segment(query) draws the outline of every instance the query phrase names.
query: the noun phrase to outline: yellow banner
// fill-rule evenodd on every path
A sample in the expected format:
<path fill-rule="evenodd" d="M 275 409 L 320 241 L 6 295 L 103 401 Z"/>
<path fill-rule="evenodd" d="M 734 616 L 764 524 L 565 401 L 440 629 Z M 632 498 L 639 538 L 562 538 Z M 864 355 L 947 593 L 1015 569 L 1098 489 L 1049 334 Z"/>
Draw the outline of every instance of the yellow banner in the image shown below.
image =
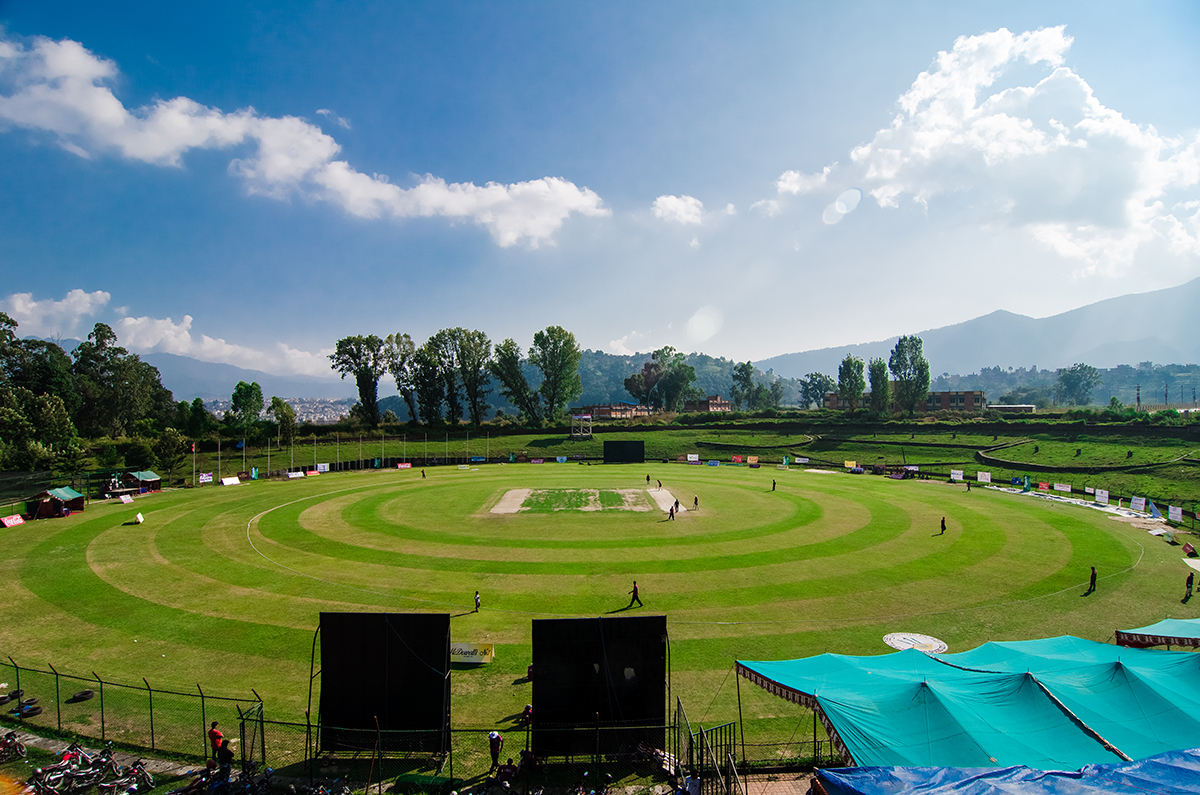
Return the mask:
<path fill-rule="evenodd" d="M 451 643 L 451 663 L 482 664 L 494 662 L 494 644 Z"/>
<path fill-rule="evenodd" d="M 748 456 L 746 460 L 748 464 L 755 464 L 759 463 L 759 456 Z"/>
<path fill-rule="evenodd" d="M 852 469 L 858 466 L 857 465 L 856 461 L 844 461 L 844 467 L 848 469 Z"/>

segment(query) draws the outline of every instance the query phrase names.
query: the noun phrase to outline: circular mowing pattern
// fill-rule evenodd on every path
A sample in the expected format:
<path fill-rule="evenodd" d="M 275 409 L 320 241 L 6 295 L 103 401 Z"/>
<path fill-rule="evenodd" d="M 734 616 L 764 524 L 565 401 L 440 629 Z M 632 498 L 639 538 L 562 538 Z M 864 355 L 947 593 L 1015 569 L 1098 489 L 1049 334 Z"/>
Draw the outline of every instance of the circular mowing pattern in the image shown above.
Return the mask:
<path fill-rule="evenodd" d="M 929 653 L 940 654 L 948 650 L 947 644 L 939 639 L 926 635 L 918 633 L 899 632 L 886 634 L 883 639 L 887 645 L 899 650 L 904 650 L 910 648 Z"/>

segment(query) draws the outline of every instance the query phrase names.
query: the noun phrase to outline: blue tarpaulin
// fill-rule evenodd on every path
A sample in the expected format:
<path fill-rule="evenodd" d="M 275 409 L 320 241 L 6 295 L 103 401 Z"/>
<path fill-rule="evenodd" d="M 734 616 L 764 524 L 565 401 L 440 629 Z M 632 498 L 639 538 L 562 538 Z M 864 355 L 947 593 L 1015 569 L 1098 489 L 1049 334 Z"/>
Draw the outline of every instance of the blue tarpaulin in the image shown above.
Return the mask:
<path fill-rule="evenodd" d="M 1018 793 L 1025 795 L 1175 795 L 1200 793 L 1200 749 L 1165 752 L 1139 761 L 1088 765 L 1077 771 L 1045 771 L 1023 766 L 997 768 L 877 767 L 829 769 L 818 771 L 817 780 L 829 795 L 1008 795 Z"/>

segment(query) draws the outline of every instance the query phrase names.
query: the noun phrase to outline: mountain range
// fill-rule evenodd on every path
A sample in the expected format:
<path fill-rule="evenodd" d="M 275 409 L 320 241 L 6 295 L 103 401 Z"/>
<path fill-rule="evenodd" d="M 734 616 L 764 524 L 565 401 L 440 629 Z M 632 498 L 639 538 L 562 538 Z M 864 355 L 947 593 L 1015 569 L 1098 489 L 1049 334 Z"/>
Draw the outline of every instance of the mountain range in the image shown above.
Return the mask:
<path fill-rule="evenodd" d="M 1191 312 L 1200 305 L 1200 278 L 1176 287 L 1109 299 L 1046 318 L 1033 318 L 1002 310 L 960 323 L 919 332 L 933 375 L 976 372 L 983 367 L 1037 367 L 1048 370 L 1081 362 L 1103 369 L 1146 361 L 1182 364 L 1200 362 L 1200 337 L 1190 327 Z M 238 381 L 259 382 L 265 394 L 293 398 L 344 398 L 357 396 L 353 381 L 307 376 L 284 376 L 165 353 L 148 353 L 140 357 L 160 370 L 163 383 L 179 400 L 227 398 Z M 877 357 L 886 360 L 897 338 L 786 354 L 754 362 L 757 368 L 787 378 L 799 378 L 813 371 L 836 376 L 839 363 L 849 353 L 866 360 Z M 586 372 L 584 403 L 630 398 L 624 392 L 619 379 L 633 372 L 649 355 L 617 356 L 589 350 L 586 360 L 606 372 Z M 380 381 L 381 396 L 394 393 L 388 377 Z M 723 378 L 710 384 L 697 384 L 725 394 Z M 726 360 L 710 360 L 721 369 Z"/>
<path fill-rule="evenodd" d="M 1081 362 L 1103 369 L 1146 361 L 1183 364 L 1200 362 L 1200 338 L 1190 326 L 1190 314 L 1200 306 L 1200 278 L 1180 286 L 1112 298 L 1045 318 L 1033 318 L 1001 310 L 962 323 L 918 332 L 933 375 L 976 372 L 983 367 L 1031 367 L 1053 369 Z M 798 378 L 814 371 L 836 376 L 838 366 L 848 353 L 867 361 L 872 358 L 887 360 L 897 338 L 786 354 L 754 362 L 757 367 L 783 377 Z M 1043 285 L 1033 284 L 1030 289 L 1046 289 Z"/>

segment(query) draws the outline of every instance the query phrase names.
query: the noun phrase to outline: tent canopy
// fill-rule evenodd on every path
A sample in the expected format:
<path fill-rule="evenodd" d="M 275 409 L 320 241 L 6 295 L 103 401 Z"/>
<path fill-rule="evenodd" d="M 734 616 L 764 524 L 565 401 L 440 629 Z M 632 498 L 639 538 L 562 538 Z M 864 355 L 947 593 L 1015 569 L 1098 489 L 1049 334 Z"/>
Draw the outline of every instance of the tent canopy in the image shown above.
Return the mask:
<path fill-rule="evenodd" d="M 1200 743 L 1200 696 L 1200 658 L 1190 653 L 1129 649 L 1068 637 L 1009 643 L 989 643 L 968 652 L 934 656 L 911 650 L 867 658 L 827 654 L 798 660 L 738 663 L 739 673 L 776 694 L 818 710 L 831 736 L 857 765 L 980 767 L 1026 766 L 1039 769 L 1078 769 L 1084 765 L 1128 761 Z"/>
<path fill-rule="evenodd" d="M 144 482 L 149 481 L 157 481 L 162 479 L 157 474 L 152 471 L 147 470 L 145 471 L 137 471 L 128 473 L 129 477 L 135 480 Z"/>
<path fill-rule="evenodd" d="M 51 489 L 46 492 L 48 495 L 64 502 L 69 502 L 73 500 L 81 499 L 85 496 L 69 487 L 62 487 Z"/>
<path fill-rule="evenodd" d="M 1126 630 L 1116 630 L 1116 643 L 1121 646 L 1142 647 L 1166 645 L 1185 646 L 1195 647 L 1200 645 L 1200 619 L 1166 619 L 1149 626 Z"/>

